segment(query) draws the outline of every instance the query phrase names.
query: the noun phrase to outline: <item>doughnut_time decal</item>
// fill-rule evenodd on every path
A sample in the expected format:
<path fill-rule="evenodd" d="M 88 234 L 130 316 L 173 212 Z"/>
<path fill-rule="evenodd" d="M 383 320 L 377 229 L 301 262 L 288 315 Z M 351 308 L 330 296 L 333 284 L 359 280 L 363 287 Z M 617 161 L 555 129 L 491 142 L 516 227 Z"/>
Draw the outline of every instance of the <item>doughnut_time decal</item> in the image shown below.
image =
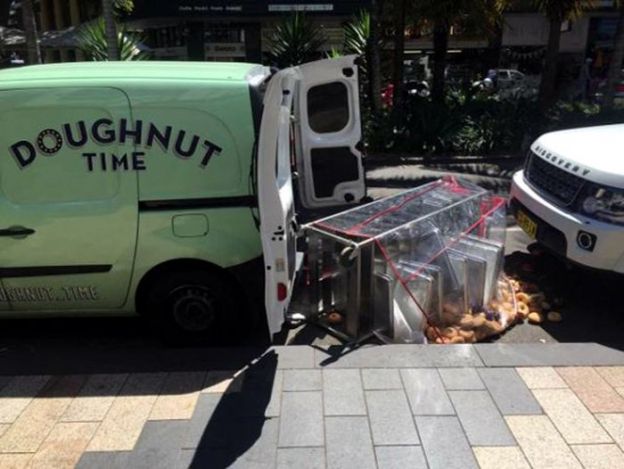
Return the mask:
<path fill-rule="evenodd" d="M 78 151 L 88 144 L 95 144 L 102 147 L 115 144 L 122 145 L 130 144 L 149 149 L 156 145 L 165 153 L 182 160 L 197 160 L 200 168 L 205 169 L 213 156 L 220 154 L 223 148 L 209 139 L 182 129 L 176 129 L 171 125 L 159 125 L 139 119 L 133 121 L 123 118 L 116 122 L 108 118 L 102 118 L 91 122 L 81 121 L 61 125 L 59 129 L 47 128 L 40 131 L 34 140 L 20 140 L 9 146 L 9 151 L 20 169 L 24 169 L 35 163 L 39 155 L 46 158 L 55 157 L 63 147 Z M 81 152 L 81 157 L 88 172 L 101 171 L 142 171 L 147 169 L 145 151 L 134 151 L 116 152 L 100 151 L 96 152 Z"/>

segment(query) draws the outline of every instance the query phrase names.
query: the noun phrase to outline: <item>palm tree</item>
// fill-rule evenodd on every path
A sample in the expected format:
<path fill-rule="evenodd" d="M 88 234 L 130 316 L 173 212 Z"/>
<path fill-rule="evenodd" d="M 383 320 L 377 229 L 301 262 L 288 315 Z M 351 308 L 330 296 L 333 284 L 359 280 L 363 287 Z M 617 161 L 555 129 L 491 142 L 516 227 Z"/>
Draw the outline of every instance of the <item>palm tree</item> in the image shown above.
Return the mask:
<path fill-rule="evenodd" d="M 102 15 L 104 20 L 107 45 L 107 56 L 108 60 L 119 60 L 120 58 L 117 37 L 117 29 L 115 21 L 113 0 L 102 0 Z"/>
<path fill-rule="evenodd" d="M 37 34 L 37 29 L 36 20 L 33 7 L 33 0 L 22 0 L 22 16 L 28 55 L 28 63 L 33 64 L 37 64 L 41 63 L 41 54 Z"/>
<path fill-rule="evenodd" d="M 613 108 L 615 91 L 616 84 L 621 80 L 621 72 L 624 59 L 624 3 L 620 3 L 620 14 L 614 42 L 614 50 L 611 61 L 608 76 L 605 94 L 602 105 L 603 110 L 609 110 Z"/>
<path fill-rule="evenodd" d="M 106 32 L 103 18 L 100 17 L 93 22 L 87 23 L 81 26 L 78 31 L 78 40 L 80 48 L 88 59 L 94 61 L 108 61 L 109 43 Z M 119 53 L 121 61 L 134 60 L 142 60 L 146 59 L 146 55 L 139 49 L 140 42 L 140 38 L 135 35 L 127 33 L 123 27 L 118 33 L 116 43 Z"/>
<path fill-rule="evenodd" d="M 593 7 L 595 0 L 533 0 L 536 7 L 545 15 L 549 22 L 549 35 L 539 92 L 539 102 L 541 110 L 546 110 L 553 102 L 556 97 L 555 93 L 555 89 L 558 66 L 557 62 L 559 53 L 560 45 L 561 28 L 564 21 L 572 20 L 581 15 L 584 9 Z"/>
<path fill-rule="evenodd" d="M 322 31 L 308 21 L 304 14 L 297 12 L 287 17 L 275 25 L 268 39 L 271 60 L 280 68 L 296 65 L 312 60 L 317 55 L 319 50 L 325 42 L 325 37 Z"/>

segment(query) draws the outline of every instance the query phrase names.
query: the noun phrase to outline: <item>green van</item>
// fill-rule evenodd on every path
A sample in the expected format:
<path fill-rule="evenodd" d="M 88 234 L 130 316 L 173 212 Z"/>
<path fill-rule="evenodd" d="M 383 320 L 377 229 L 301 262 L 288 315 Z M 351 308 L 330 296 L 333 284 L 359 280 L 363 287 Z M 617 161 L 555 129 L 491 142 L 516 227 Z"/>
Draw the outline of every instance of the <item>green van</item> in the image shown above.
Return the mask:
<path fill-rule="evenodd" d="M 268 68 L 254 64 L 173 62 L 95 62 L 35 66 L 0 71 L 0 146 L 6 153 L 0 164 L 0 314 L 6 317 L 78 315 L 144 315 L 156 321 L 171 338 L 207 338 L 219 336 L 225 330 L 253 322 L 251 305 L 263 304 L 270 333 L 280 330 L 290 298 L 297 263 L 293 171 L 297 172 L 298 199 L 308 208 L 359 202 L 365 196 L 364 173 L 359 145 L 361 138 L 357 68 L 354 57 L 324 60 L 272 73 Z"/>

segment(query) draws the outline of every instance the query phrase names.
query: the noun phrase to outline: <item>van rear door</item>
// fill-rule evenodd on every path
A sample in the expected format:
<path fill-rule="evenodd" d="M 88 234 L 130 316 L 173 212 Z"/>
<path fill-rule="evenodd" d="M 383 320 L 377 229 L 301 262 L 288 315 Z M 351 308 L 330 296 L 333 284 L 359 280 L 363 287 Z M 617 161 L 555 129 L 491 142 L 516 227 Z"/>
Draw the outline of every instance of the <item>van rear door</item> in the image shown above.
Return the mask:
<path fill-rule="evenodd" d="M 296 160 L 299 177 L 299 187 L 301 202 L 307 208 L 323 207 L 357 203 L 366 195 L 365 178 L 362 155 L 359 149 L 362 136 L 359 100 L 358 68 L 355 62 L 357 56 L 348 56 L 335 59 L 327 59 L 298 66 L 299 78 L 296 105 L 298 151 Z"/>
<path fill-rule="evenodd" d="M 296 70 L 286 69 L 274 75 L 269 83 L 265 94 L 264 107 L 258 144 L 258 173 L 257 182 L 260 216 L 261 220 L 260 227 L 263 249 L 265 276 L 265 305 L 269 330 L 272 335 L 279 331 L 284 319 L 284 314 L 289 303 L 295 274 L 296 242 L 294 215 L 294 200 L 291 169 L 291 154 L 290 150 L 292 105 L 296 82 Z"/>

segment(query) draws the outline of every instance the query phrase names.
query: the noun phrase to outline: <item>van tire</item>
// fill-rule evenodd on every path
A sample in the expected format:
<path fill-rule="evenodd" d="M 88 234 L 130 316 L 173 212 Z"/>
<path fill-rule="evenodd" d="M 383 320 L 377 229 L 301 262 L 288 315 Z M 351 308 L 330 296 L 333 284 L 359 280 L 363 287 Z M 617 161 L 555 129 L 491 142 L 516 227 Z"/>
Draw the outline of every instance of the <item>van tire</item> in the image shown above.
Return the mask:
<path fill-rule="evenodd" d="M 154 322 L 160 336 L 168 345 L 222 344 L 232 337 L 239 316 L 240 306 L 236 300 L 235 291 L 229 282 L 218 274 L 200 270 L 193 271 L 176 271 L 163 273 L 151 286 L 147 300 L 147 313 Z"/>

